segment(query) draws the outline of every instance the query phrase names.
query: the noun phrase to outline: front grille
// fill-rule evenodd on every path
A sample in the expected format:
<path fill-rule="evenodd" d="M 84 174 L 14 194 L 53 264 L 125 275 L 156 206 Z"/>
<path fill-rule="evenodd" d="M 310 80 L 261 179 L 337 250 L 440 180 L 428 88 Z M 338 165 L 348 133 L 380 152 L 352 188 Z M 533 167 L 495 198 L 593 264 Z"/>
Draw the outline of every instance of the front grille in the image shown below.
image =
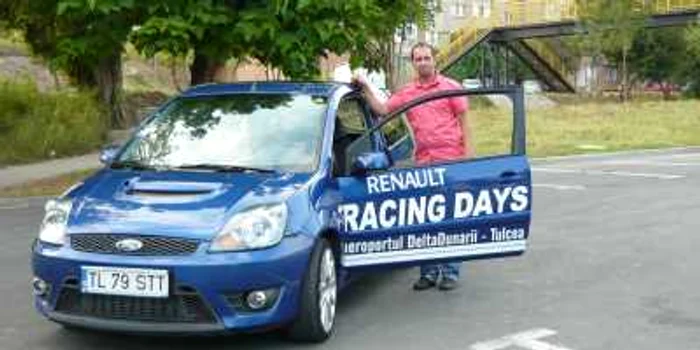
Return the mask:
<path fill-rule="evenodd" d="M 77 286 L 65 285 L 60 294 L 56 306 L 56 311 L 71 315 L 92 317 L 104 319 L 167 323 L 199 323 L 207 324 L 216 323 L 216 318 L 208 306 L 196 292 L 179 292 L 166 298 L 152 298 L 88 294 L 81 293 Z"/>
<path fill-rule="evenodd" d="M 173 255 L 186 255 L 195 253 L 200 243 L 196 240 L 180 238 L 151 236 L 133 235 L 95 234 L 74 234 L 70 236 L 71 247 L 75 250 L 85 252 L 109 254 L 132 255 L 170 256 Z M 139 250 L 133 251 L 122 251 L 117 248 L 116 243 L 125 239 L 136 239 L 144 245 Z"/>

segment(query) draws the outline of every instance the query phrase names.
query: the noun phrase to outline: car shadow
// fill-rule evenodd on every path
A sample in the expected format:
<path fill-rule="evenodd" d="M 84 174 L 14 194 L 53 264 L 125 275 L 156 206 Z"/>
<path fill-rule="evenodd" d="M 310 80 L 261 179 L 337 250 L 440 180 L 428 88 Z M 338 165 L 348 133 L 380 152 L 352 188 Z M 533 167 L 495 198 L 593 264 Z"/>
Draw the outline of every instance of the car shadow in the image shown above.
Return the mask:
<path fill-rule="evenodd" d="M 295 343 L 286 338 L 283 331 L 279 330 L 260 331 L 252 333 L 234 333 L 221 335 L 175 336 L 157 336 L 122 334 L 58 326 L 55 336 L 44 340 L 50 342 L 53 349 L 67 348 L 72 349 L 88 349 L 117 350 L 130 349 L 166 350 L 189 349 L 207 350 L 228 349 L 234 346 L 238 349 L 275 349 L 284 348 L 289 349 L 328 345 L 332 340 L 323 344 L 314 345 L 306 343 Z M 358 277 L 349 285 L 343 289 L 339 295 L 337 308 L 336 331 L 342 323 L 343 313 L 361 307 L 393 282 L 394 276 L 403 273 L 401 269 L 378 272 L 368 272 Z"/>

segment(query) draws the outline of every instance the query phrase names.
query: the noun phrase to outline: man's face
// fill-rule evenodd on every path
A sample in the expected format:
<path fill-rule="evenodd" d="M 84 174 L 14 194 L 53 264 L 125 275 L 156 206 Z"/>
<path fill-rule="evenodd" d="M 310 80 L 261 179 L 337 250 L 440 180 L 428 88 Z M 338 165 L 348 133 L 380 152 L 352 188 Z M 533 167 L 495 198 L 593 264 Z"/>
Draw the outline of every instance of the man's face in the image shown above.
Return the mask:
<path fill-rule="evenodd" d="M 420 77 L 424 78 L 428 78 L 432 76 L 435 72 L 435 65 L 432 53 L 430 48 L 426 47 L 418 47 L 414 49 L 413 54 L 412 63 L 414 68 Z"/>

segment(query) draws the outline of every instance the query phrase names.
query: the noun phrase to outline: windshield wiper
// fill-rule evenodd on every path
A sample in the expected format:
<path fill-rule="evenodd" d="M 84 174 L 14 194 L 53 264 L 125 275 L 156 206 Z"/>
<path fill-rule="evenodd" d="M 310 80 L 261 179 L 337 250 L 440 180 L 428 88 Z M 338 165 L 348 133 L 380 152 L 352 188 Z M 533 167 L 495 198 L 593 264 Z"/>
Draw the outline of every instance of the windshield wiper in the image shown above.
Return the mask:
<path fill-rule="evenodd" d="M 272 169 L 268 169 L 245 166 L 215 164 L 205 163 L 199 164 L 193 164 L 181 165 L 170 169 L 180 169 L 187 170 L 191 169 L 196 170 L 208 170 L 220 172 L 247 172 L 270 173 L 276 173 L 277 171 Z"/>
<path fill-rule="evenodd" d="M 124 169 L 126 168 L 134 170 L 162 170 L 162 169 L 154 166 L 148 165 L 138 161 L 132 160 L 126 160 L 122 161 L 115 161 L 110 164 L 110 168 L 115 169 Z"/>

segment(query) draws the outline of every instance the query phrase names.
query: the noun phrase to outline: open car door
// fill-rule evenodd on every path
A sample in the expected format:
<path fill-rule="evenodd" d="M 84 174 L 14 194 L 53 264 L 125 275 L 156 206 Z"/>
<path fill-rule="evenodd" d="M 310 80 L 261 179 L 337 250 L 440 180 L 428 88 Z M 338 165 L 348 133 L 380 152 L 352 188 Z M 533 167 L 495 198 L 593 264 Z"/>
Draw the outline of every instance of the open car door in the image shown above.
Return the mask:
<path fill-rule="evenodd" d="M 338 206 L 341 264 L 346 267 L 371 267 L 389 265 L 406 265 L 504 257 L 520 255 L 526 251 L 530 225 L 532 196 L 530 167 L 526 154 L 526 134 L 522 87 L 511 87 L 502 89 L 485 89 L 444 91 L 421 97 L 405 105 L 382 119 L 348 147 L 348 161 L 352 161 L 352 173 L 337 178 L 343 203 Z M 385 125 L 412 108 L 444 98 L 463 98 L 467 96 L 481 96 L 491 94 L 507 95 L 513 103 L 512 124 L 509 149 L 498 155 L 418 166 L 391 160 L 392 146 L 378 136 Z M 368 151 L 367 140 L 372 140 L 373 149 Z"/>

